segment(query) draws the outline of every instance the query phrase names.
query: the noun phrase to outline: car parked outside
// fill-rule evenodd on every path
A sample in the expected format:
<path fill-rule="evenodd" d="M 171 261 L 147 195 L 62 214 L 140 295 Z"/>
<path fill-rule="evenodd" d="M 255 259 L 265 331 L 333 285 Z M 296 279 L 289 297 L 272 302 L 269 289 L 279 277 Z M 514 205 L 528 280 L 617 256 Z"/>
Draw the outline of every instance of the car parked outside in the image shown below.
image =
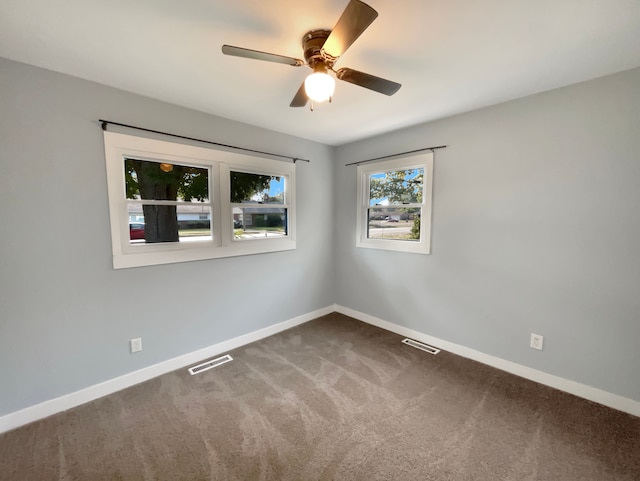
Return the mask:
<path fill-rule="evenodd" d="M 130 235 L 130 240 L 145 240 L 145 224 L 137 222 L 138 223 L 129 223 Z"/>

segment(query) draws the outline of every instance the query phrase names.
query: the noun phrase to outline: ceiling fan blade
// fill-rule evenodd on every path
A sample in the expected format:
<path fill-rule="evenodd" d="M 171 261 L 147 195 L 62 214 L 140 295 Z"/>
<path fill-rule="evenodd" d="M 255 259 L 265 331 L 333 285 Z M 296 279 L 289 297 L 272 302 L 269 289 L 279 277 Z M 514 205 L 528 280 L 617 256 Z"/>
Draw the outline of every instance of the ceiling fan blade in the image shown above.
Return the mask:
<path fill-rule="evenodd" d="M 336 71 L 336 77 L 341 80 L 384 94 L 390 96 L 396 93 L 400 89 L 401 84 L 388 80 L 365 73 L 348 68 L 342 68 Z"/>
<path fill-rule="evenodd" d="M 304 65 L 304 61 L 300 59 L 264 52 L 228 45 L 223 45 L 222 50 L 223 54 L 228 55 L 252 59 L 278 63 L 294 66 L 300 66 Z"/>
<path fill-rule="evenodd" d="M 303 82 L 294 97 L 289 107 L 303 107 L 307 105 L 308 99 L 307 94 L 306 96 L 305 86 L 304 82 Z"/>
<path fill-rule="evenodd" d="M 344 53 L 375 19 L 378 15 L 377 11 L 368 5 L 358 0 L 351 0 L 325 42 L 322 48 L 322 55 L 328 57 L 329 61 L 334 61 Z"/>

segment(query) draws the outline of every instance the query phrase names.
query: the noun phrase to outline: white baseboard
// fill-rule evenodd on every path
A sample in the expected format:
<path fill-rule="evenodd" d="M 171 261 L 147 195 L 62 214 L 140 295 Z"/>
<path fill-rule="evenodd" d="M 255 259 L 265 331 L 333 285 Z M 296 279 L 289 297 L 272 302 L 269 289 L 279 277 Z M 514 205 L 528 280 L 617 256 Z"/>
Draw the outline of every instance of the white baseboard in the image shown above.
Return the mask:
<path fill-rule="evenodd" d="M 336 306 L 332 305 L 265 328 L 159 363 L 124 375 L 57 398 L 46 401 L 0 417 L 0 433 L 13 429 L 99 398 L 175 370 L 180 369 L 210 357 L 215 356 L 267 337 L 325 315 L 335 312 Z"/>
<path fill-rule="evenodd" d="M 461 356 L 554 388 L 609 407 L 640 417 L 640 402 L 599 389 L 540 371 L 509 361 L 474 350 L 470 348 L 443 340 L 372 316 L 346 307 L 335 305 L 335 311 L 353 318 L 398 334 L 402 336 L 414 339 L 434 346 Z"/>

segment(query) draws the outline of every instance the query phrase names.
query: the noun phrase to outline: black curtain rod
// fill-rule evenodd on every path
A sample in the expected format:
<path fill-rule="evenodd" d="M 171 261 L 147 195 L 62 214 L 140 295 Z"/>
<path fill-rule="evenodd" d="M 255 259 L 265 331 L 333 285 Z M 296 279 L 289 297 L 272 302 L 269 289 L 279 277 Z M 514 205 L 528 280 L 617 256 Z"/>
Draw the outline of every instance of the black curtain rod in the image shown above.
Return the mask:
<path fill-rule="evenodd" d="M 298 161 L 308 162 L 309 164 L 310 160 L 298 157 L 273 153 L 225 144 L 191 137 L 145 128 L 101 119 L 97 120 L 101 123 L 102 129 L 106 131 L 108 124 L 129 128 L 142 131 L 164 135 L 182 139 L 204 143 L 243 151 L 267 155 L 275 157 L 290 159 L 292 160 L 294 164 Z"/>
<path fill-rule="evenodd" d="M 353 162 L 354 163 L 345 164 L 345 166 L 358 165 L 365 163 L 367 163 L 385 159 L 402 155 L 419 152 L 427 150 L 432 150 L 447 148 L 444 144 L 443 146 L 439 146 L 429 147 L 408 151 L 375 158 L 361 161 Z"/>

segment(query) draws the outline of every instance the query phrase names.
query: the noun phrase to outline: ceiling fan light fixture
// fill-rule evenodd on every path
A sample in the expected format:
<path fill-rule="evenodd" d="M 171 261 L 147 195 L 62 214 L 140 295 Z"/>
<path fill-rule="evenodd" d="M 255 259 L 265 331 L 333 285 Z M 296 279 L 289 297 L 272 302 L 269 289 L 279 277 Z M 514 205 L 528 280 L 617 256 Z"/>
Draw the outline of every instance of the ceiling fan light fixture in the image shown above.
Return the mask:
<path fill-rule="evenodd" d="M 316 71 L 308 76 L 305 80 L 304 84 L 305 86 L 305 91 L 308 97 L 315 102 L 323 102 L 329 100 L 333 95 L 335 88 L 335 79 L 325 72 L 318 72 Z"/>

